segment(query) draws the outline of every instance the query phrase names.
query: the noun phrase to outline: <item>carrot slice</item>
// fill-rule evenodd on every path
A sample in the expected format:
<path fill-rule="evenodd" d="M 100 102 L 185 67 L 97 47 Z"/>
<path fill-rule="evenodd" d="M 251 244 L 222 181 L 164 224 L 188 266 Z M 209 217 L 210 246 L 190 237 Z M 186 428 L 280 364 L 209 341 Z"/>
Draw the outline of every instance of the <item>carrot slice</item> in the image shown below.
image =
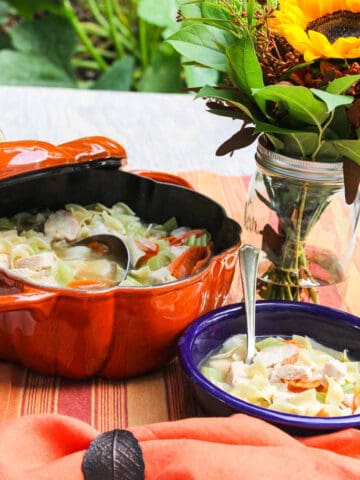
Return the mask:
<path fill-rule="evenodd" d="M 306 390 L 319 387 L 321 384 L 321 379 L 311 380 L 307 377 L 305 376 L 298 379 L 287 381 L 288 390 L 296 392 L 300 392 Z"/>
<path fill-rule="evenodd" d="M 324 410 L 326 409 L 322 408 L 317 412 L 316 417 L 329 417 L 329 414 Z"/>
<path fill-rule="evenodd" d="M 297 340 L 293 339 L 286 339 L 282 341 L 286 344 L 291 344 L 296 346 L 300 348 L 304 348 L 303 347 Z"/>
<path fill-rule="evenodd" d="M 188 238 L 189 238 L 193 235 L 197 237 L 200 237 L 206 233 L 206 229 L 192 229 L 194 230 L 189 230 L 175 236 L 165 237 L 164 239 L 168 241 L 169 242 L 171 246 L 179 246 L 184 244 Z"/>
<path fill-rule="evenodd" d="M 281 363 L 281 365 L 286 365 L 295 364 L 297 361 L 299 357 L 299 352 L 296 352 L 291 356 L 284 359 Z"/>
<path fill-rule="evenodd" d="M 87 247 L 90 248 L 93 253 L 100 255 L 104 255 L 108 253 L 109 249 L 106 245 L 100 242 L 96 241 L 92 241 L 87 244 Z"/>
<path fill-rule="evenodd" d="M 168 266 L 168 268 L 173 276 L 178 279 L 183 278 L 195 272 L 206 262 L 209 257 L 210 253 L 208 248 L 204 246 L 191 246 L 185 250 L 182 254 L 175 258 Z"/>
<path fill-rule="evenodd" d="M 352 411 L 354 413 L 360 405 L 360 391 L 356 391 L 354 394 L 353 398 Z"/>
<path fill-rule="evenodd" d="M 68 283 L 67 287 L 71 288 L 86 289 L 98 289 L 105 288 L 111 286 L 113 282 L 106 281 L 102 281 L 88 280 L 84 279 L 82 280 L 74 280 Z"/>
<path fill-rule="evenodd" d="M 212 254 L 212 243 L 205 247 L 207 250 L 207 254 L 202 259 L 198 261 L 193 269 L 192 273 L 196 273 L 199 270 L 205 265 Z"/>
<path fill-rule="evenodd" d="M 146 239 L 136 239 L 135 242 L 140 249 L 144 252 L 144 256 L 142 256 L 139 260 L 139 264 L 145 263 L 148 260 L 159 252 L 159 245 L 156 243 L 150 240 Z"/>

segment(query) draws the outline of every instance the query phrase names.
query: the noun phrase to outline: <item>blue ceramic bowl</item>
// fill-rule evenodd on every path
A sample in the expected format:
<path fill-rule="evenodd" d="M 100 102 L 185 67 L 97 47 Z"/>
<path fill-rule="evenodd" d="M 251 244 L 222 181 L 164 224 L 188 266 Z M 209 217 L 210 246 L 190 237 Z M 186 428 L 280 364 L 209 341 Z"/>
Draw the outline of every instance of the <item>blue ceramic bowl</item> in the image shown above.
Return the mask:
<path fill-rule="evenodd" d="M 210 353 L 220 348 L 223 342 L 228 338 L 236 334 L 246 332 L 245 310 L 243 304 L 234 304 L 210 312 L 202 316 L 191 324 L 185 331 L 179 341 L 179 357 L 182 368 L 192 383 L 199 403 L 205 413 L 210 415 L 223 416 L 238 412 L 245 413 L 265 420 L 292 432 L 302 434 L 353 427 L 360 427 L 360 415 L 324 418 L 293 415 L 274 411 L 256 406 L 232 396 L 215 386 L 200 373 L 199 366 Z M 264 336 L 290 336 L 294 334 L 307 336 L 329 347 L 339 350 L 347 349 L 351 358 L 360 360 L 360 318 L 331 308 L 304 303 L 279 301 L 258 301 L 256 309 L 256 336 Z"/>

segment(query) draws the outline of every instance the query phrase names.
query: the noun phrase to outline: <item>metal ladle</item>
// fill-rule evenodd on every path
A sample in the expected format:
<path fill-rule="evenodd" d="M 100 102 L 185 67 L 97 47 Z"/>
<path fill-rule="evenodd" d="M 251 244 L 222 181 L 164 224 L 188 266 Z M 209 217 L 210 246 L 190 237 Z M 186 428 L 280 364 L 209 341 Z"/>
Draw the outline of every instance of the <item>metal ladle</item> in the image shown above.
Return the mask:
<path fill-rule="evenodd" d="M 250 245 L 245 245 L 240 248 L 239 254 L 241 278 L 242 282 L 245 300 L 246 321 L 247 327 L 247 352 L 245 361 L 246 365 L 252 363 L 256 351 L 255 346 L 256 339 L 255 326 L 256 294 L 256 284 L 259 256 L 260 250 Z"/>
<path fill-rule="evenodd" d="M 93 235 L 72 244 L 72 246 L 87 246 L 91 243 L 98 243 L 106 246 L 108 250 L 106 254 L 108 256 L 112 256 L 115 262 L 119 264 L 123 271 L 122 275 L 118 283 L 121 283 L 127 276 L 128 272 L 130 268 L 130 254 L 128 249 L 126 245 L 122 239 L 114 235 L 110 234 L 96 234 L 98 235 Z"/>

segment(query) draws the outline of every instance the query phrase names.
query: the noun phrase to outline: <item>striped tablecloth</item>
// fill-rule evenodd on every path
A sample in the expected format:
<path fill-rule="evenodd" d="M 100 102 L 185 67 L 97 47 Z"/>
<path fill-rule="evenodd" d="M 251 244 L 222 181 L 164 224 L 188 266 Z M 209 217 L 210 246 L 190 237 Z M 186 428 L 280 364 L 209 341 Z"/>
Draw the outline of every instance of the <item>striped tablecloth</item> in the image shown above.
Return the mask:
<path fill-rule="evenodd" d="M 56 413 L 69 415 L 84 420 L 101 431 L 161 421 L 173 420 L 200 414 L 188 383 L 175 359 L 163 369 L 147 375 L 124 381 L 113 381 L 96 378 L 83 381 L 76 381 L 39 375 L 21 367 L 0 361 L 0 422 L 23 415 L 43 413 Z M 248 177 L 231 177 L 203 171 L 182 174 L 196 189 L 213 198 L 224 206 L 228 214 L 241 223 L 248 182 Z M 360 297 L 359 293 L 360 267 L 360 243 L 358 238 L 354 259 L 352 263 L 346 288 L 339 295 L 334 289 L 334 294 L 327 303 L 334 307 L 360 315 Z M 228 299 L 229 303 L 240 300 L 240 279 L 237 273 Z"/>

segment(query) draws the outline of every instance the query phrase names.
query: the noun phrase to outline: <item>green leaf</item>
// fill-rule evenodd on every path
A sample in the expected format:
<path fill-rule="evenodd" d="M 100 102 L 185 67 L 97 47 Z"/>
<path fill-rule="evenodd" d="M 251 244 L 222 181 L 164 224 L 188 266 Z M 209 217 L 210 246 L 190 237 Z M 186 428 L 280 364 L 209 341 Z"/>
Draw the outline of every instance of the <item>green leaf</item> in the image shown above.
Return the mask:
<path fill-rule="evenodd" d="M 252 89 L 261 89 L 264 85 L 262 72 L 251 37 L 245 34 L 243 38 L 237 43 L 228 47 L 226 51 L 228 63 L 231 71 L 231 78 L 235 85 L 237 85 L 243 92 L 249 96 L 252 96 Z"/>
<path fill-rule="evenodd" d="M 318 143 L 318 135 L 310 132 L 306 133 L 298 132 L 292 132 L 294 133 L 283 135 L 281 134 L 277 135 L 280 141 L 282 141 L 284 146 L 282 152 L 284 154 L 291 157 L 304 158 L 311 157 L 317 147 Z"/>
<path fill-rule="evenodd" d="M 102 75 L 92 86 L 93 89 L 102 90 L 107 90 L 126 91 L 130 90 L 135 62 L 134 57 L 130 56 L 126 56 L 114 62 L 109 70 Z"/>
<path fill-rule="evenodd" d="M 2 0 L 0 0 L 0 25 L 3 25 L 7 23 L 9 19 L 9 15 L 13 15 L 16 13 L 14 9 L 6 2 Z"/>
<path fill-rule="evenodd" d="M 70 60 L 75 50 L 76 42 L 76 35 L 71 25 L 65 18 L 53 15 L 48 15 L 32 21 L 22 21 L 13 27 L 10 32 L 12 44 L 18 51 L 2 50 L 0 54 L 0 83 L 4 85 L 40 85 L 76 87 L 75 77 L 70 65 Z"/>
<path fill-rule="evenodd" d="M 185 18 L 189 18 L 193 19 L 194 18 L 202 18 L 202 14 L 200 2 L 196 1 L 182 0 L 178 0 L 178 5 Z"/>
<path fill-rule="evenodd" d="M 23 85 L 63 87 L 75 87 L 76 83 L 65 71 L 52 63 L 45 58 L 26 53 L 4 50 L 0 52 L 0 85 Z"/>
<path fill-rule="evenodd" d="M 219 28 L 230 29 L 231 27 L 232 16 L 231 15 L 228 8 L 218 3 L 207 1 L 202 1 L 201 6 L 202 16 L 205 21 L 206 18 L 206 23 L 214 25 Z"/>
<path fill-rule="evenodd" d="M 140 0 L 138 4 L 138 16 L 142 19 L 151 24 L 156 25 L 160 27 L 166 27 L 175 23 L 176 23 L 176 18 L 178 7 L 176 0 Z"/>
<path fill-rule="evenodd" d="M 254 15 L 255 7 L 255 0 L 248 0 L 247 5 L 247 14 L 248 26 L 250 27 L 252 23 Z"/>
<path fill-rule="evenodd" d="M 271 137 L 276 137 L 282 144 L 280 152 L 287 155 L 302 158 L 310 156 L 315 150 L 318 144 L 319 133 L 282 128 L 274 125 L 256 120 L 256 132 L 270 133 L 275 135 Z"/>
<path fill-rule="evenodd" d="M 139 84 L 138 88 L 140 91 L 151 92 L 167 92 L 171 93 L 180 91 L 181 87 L 181 67 L 180 58 L 172 48 L 165 44 L 162 44 L 156 54 L 155 54 L 150 66 L 146 70 Z"/>
<path fill-rule="evenodd" d="M 12 29 L 10 33 L 14 47 L 21 52 L 24 53 L 45 58 L 51 63 L 62 68 L 71 74 L 70 60 L 75 51 L 76 43 L 76 35 L 72 26 L 67 19 L 54 15 L 49 15 L 32 21 L 22 21 Z"/>
<path fill-rule="evenodd" d="M 178 31 L 167 40 L 180 54 L 201 65 L 225 72 L 227 71 L 227 64 L 225 52 L 226 47 L 232 44 L 235 40 L 234 36 L 222 30 L 208 25 L 198 24 L 191 24 Z"/>
<path fill-rule="evenodd" d="M 253 91 L 254 98 L 265 115 L 268 115 L 264 106 L 264 101 L 277 102 L 286 106 L 288 110 L 288 117 L 293 120 L 302 124 L 315 125 L 320 129 L 322 124 L 329 116 L 325 103 L 316 99 L 312 93 L 308 88 L 299 86 L 273 85 L 269 85 L 261 89 Z"/>
<path fill-rule="evenodd" d="M 275 151 L 279 151 L 279 152 L 283 151 L 284 147 L 284 145 L 282 141 L 277 137 L 276 136 L 269 133 L 265 133 L 265 135 L 267 138 L 271 143 L 272 144 Z"/>
<path fill-rule="evenodd" d="M 334 111 L 337 107 L 351 104 L 353 102 L 354 98 L 351 96 L 340 95 L 326 92 L 326 91 L 313 88 L 309 89 L 314 93 L 314 95 L 323 101 L 327 106 L 329 112 Z"/>
<path fill-rule="evenodd" d="M 232 16 L 228 8 L 218 3 L 209 1 L 201 1 L 201 7 L 202 17 L 207 18 L 217 19 L 221 20 L 230 21 L 232 20 Z"/>
<path fill-rule="evenodd" d="M 26 18 L 30 19 L 35 12 L 42 11 L 46 11 L 57 14 L 62 14 L 64 10 L 62 0 L 7 0 L 7 3 L 14 7 L 20 14 Z"/>
<path fill-rule="evenodd" d="M 204 85 L 209 84 L 216 85 L 218 81 L 219 77 L 219 73 L 215 70 L 207 68 L 194 66 L 183 66 L 185 77 L 186 84 L 188 88 L 193 88 L 200 87 Z"/>
<path fill-rule="evenodd" d="M 360 165 L 360 141 L 358 140 L 336 140 L 332 142 L 331 142 L 339 152 L 342 156 L 346 157 L 352 160 L 359 165 Z"/>
<path fill-rule="evenodd" d="M 10 49 L 12 48 L 12 44 L 10 36 L 7 33 L 0 31 L 0 49 Z"/>
<path fill-rule="evenodd" d="M 351 76 L 347 76 L 336 79 L 329 84 L 326 89 L 327 92 L 330 93 L 336 94 L 340 94 L 346 91 L 356 82 L 360 80 L 360 75 L 349 75 Z"/>
<path fill-rule="evenodd" d="M 239 93 L 232 90 L 214 88 L 210 86 L 206 85 L 197 93 L 196 98 L 203 97 L 213 98 L 226 101 L 230 103 L 238 108 L 246 114 L 249 119 L 253 119 L 254 117 L 252 110 L 253 106 L 246 97 L 239 95 Z"/>
<path fill-rule="evenodd" d="M 326 130 L 325 135 L 326 133 L 326 139 L 334 139 L 349 138 L 349 133 L 350 127 L 347 116 L 347 111 L 345 107 L 340 107 L 335 110 L 333 118 L 331 122 Z"/>
<path fill-rule="evenodd" d="M 332 162 L 336 162 L 340 160 L 342 156 L 340 153 L 333 144 L 333 141 L 324 141 L 316 155 L 316 161 Z"/>

